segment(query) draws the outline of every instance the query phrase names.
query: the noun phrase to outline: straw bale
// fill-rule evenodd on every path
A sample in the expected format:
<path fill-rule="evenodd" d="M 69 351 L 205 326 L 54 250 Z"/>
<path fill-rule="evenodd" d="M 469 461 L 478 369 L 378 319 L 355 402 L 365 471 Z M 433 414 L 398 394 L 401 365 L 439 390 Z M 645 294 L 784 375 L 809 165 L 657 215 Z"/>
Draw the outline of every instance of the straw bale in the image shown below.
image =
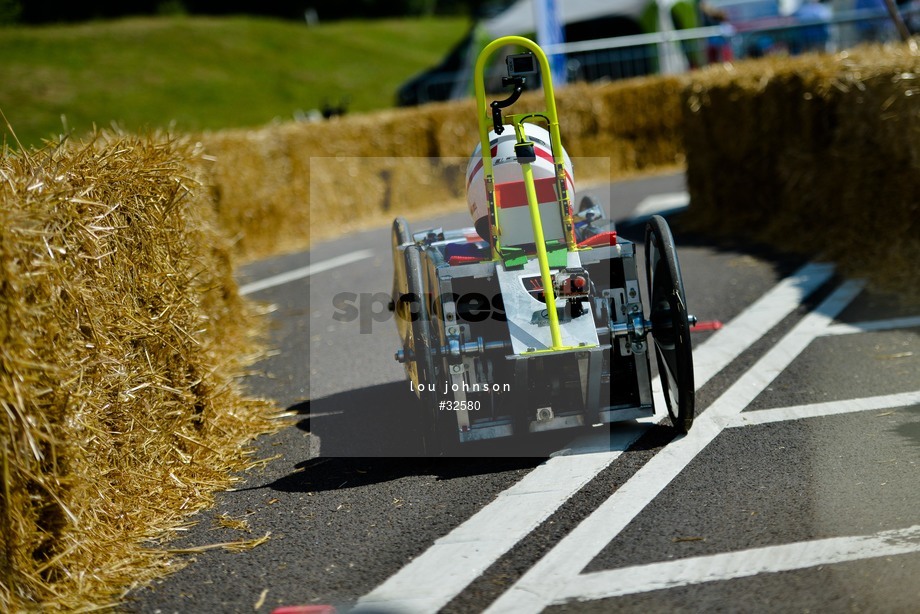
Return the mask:
<path fill-rule="evenodd" d="M 0 163 L 0 401 L 5 419 L 0 423 L 0 461 L 4 478 L 0 504 L 0 611 L 71 609 L 104 605 L 168 567 L 167 554 L 145 546 L 142 540 L 156 538 L 211 500 L 213 492 L 230 484 L 230 472 L 244 467 L 246 443 L 268 427 L 266 403 L 243 397 L 234 378 L 252 349 L 253 320 L 235 288 L 227 244 L 216 229 L 210 200 L 188 168 L 198 153 L 189 142 L 170 138 L 99 134 L 87 142 L 52 144 L 32 152 L 4 151 Z"/>
<path fill-rule="evenodd" d="M 478 125 L 476 117 L 476 106 L 474 98 L 465 100 L 443 103 L 433 103 L 419 107 L 419 112 L 428 117 L 433 130 L 433 137 L 434 155 L 449 157 L 466 157 L 472 153 L 479 141 Z"/>
<path fill-rule="evenodd" d="M 910 44 L 864 47 L 835 55 L 776 58 L 714 68 L 698 74 L 684 94 L 685 143 L 688 157 L 688 183 L 692 200 L 690 226 L 732 240 L 768 243 L 780 249 L 832 259 L 853 275 L 866 275 L 887 288 L 917 294 L 920 278 L 916 264 L 920 246 L 920 65 L 920 53 Z"/>
<path fill-rule="evenodd" d="M 223 131 L 200 136 L 211 162 L 204 169 L 213 192 L 221 225 L 236 239 L 235 252 L 247 259 L 307 247 L 311 237 L 329 236 L 378 223 L 390 217 L 448 208 L 463 210 L 465 162 L 479 141 L 474 100 L 464 100 L 337 118 L 321 123 L 279 124 L 255 130 Z M 580 181 L 618 177 L 683 163 L 679 137 L 681 80 L 674 78 L 653 78 L 600 86 L 574 85 L 559 89 L 557 99 L 564 145 L 572 157 L 598 158 L 575 171 Z M 513 111 L 520 112 L 544 108 L 542 92 L 527 92 Z"/>
<path fill-rule="evenodd" d="M 784 57 L 716 66 L 687 77 L 656 77 L 593 85 L 577 84 L 557 89 L 562 139 L 571 156 L 590 160 L 575 170 L 579 182 L 623 177 L 688 164 L 688 183 L 694 202 L 692 225 L 718 236 L 774 242 L 840 259 L 869 230 L 882 237 L 881 225 L 898 219 L 914 230 L 918 217 L 909 195 L 915 194 L 920 143 L 917 133 L 917 54 L 910 45 L 865 48 L 835 56 Z M 380 222 L 396 214 L 410 215 L 436 207 L 462 209 L 464 161 L 478 141 L 475 102 L 466 100 L 339 118 L 323 123 L 274 125 L 257 131 L 218 133 L 201 137 L 214 161 L 207 170 L 223 226 L 237 237 L 236 252 L 248 258 L 308 246 L 311 237 L 326 237 Z M 891 238 L 898 250 L 877 246 L 894 263 L 895 254 L 912 253 L 915 248 L 906 231 L 903 238 Z M 542 108 L 542 92 L 525 93 L 515 112 Z M 866 204 L 885 194 L 885 215 L 866 215 Z M 818 229 L 823 243 L 802 235 L 802 228 Z M 886 271 L 904 269 L 891 264 Z M 833 233 L 824 228 L 833 221 Z"/>
<path fill-rule="evenodd" d="M 304 197 L 304 169 L 290 144 L 296 140 L 285 133 L 281 139 L 275 134 L 278 130 L 229 130 L 206 135 L 207 156 L 200 161 L 207 176 L 219 225 L 236 243 L 235 250 L 242 253 L 253 251 L 264 242 L 273 242 L 273 237 L 283 236 L 289 226 L 306 230 L 309 226 L 307 203 Z"/>

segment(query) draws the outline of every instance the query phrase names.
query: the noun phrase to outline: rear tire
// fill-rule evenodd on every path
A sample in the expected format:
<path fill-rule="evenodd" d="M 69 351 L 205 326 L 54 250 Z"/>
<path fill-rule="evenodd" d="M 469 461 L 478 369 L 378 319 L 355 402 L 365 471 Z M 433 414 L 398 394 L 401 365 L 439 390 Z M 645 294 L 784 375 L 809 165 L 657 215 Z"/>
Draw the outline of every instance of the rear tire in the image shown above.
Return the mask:
<path fill-rule="evenodd" d="M 442 451 L 442 440 L 444 436 L 443 418 L 439 409 L 439 395 L 437 388 L 443 377 L 439 368 L 440 359 L 435 355 L 439 342 L 434 336 L 425 283 L 425 271 L 422 261 L 423 248 L 417 245 L 409 245 L 404 252 L 408 292 L 402 299 L 406 306 L 406 315 L 411 319 L 406 349 L 412 353 L 416 382 L 421 388 L 419 392 L 419 416 L 423 453 L 427 456 L 439 455 Z M 428 389 L 433 384 L 435 391 Z"/>
<path fill-rule="evenodd" d="M 645 250 L 647 281 L 650 299 L 651 332 L 653 337 L 662 387 L 669 415 L 674 426 L 680 433 L 687 433 L 691 427 L 695 416 L 695 390 L 690 332 L 686 299 L 672 234 L 664 218 L 656 215 L 646 225 Z"/>

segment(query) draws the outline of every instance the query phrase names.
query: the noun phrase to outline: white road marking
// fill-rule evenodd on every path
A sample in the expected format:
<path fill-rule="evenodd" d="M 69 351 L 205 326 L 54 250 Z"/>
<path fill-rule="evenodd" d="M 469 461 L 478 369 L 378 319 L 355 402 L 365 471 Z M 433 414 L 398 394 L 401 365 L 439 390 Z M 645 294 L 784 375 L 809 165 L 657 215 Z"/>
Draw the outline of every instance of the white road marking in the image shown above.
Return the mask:
<path fill-rule="evenodd" d="M 350 253 L 279 274 L 243 285 L 239 289 L 240 295 L 246 295 L 254 293 L 270 288 L 299 280 L 324 271 L 372 257 L 374 251 L 365 249 Z"/>
<path fill-rule="evenodd" d="M 810 263 L 802 267 L 752 304 L 711 336 L 706 343 L 693 351 L 695 386 L 700 388 L 764 334 L 786 317 L 810 294 L 830 279 L 834 270 L 833 265 L 825 263 Z"/>
<path fill-rule="evenodd" d="M 884 331 L 905 328 L 920 327 L 920 316 L 907 317 L 882 320 L 861 322 L 849 324 L 843 323 L 830 326 L 824 331 L 823 335 L 839 335 L 859 333 Z"/>
<path fill-rule="evenodd" d="M 534 529 L 555 510 L 638 439 L 648 429 L 648 425 L 633 425 L 612 431 L 611 450 L 604 452 L 553 457 L 532 471 L 512 487 L 499 494 L 497 498 L 447 535 L 439 539 L 426 551 L 373 591 L 358 601 L 359 607 L 385 606 L 401 613 L 418 612 L 435 612 L 444 606 L 503 554 Z"/>
<path fill-rule="evenodd" d="M 688 192 L 684 192 L 667 193 L 652 195 L 645 198 L 637 205 L 630 219 L 630 223 L 636 223 L 647 219 L 656 214 L 673 213 L 689 207 L 690 197 Z"/>
<path fill-rule="evenodd" d="M 745 309 L 708 339 L 706 343 L 693 351 L 695 389 L 698 390 L 762 336 L 781 321 L 811 293 L 831 278 L 835 267 L 828 263 L 810 263 L 803 266 Z M 655 422 L 660 421 L 666 414 L 666 407 L 660 380 L 656 376 L 652 385 L 656 411 Z"/>
<path fill-rule="evenodd" d="M 723 430 L 725 419 L 742 412 L 831 322 L 861 291 L 863 282 L 849 280 L 839 287 L 812 312 L 807 315 L 706 410 L 697 419 L 689 434 L 674 441 L 657 454 L 526 573 L 485 612 L 538 613 L 555 601 L 558 595 L 567 594 L 566 586 L 576 580 L 581 571 Z"/>
<path fill-rule="evenodd" d="M 662 417 L 658 414 L 653 418 L 640 420 L 640 426 L 625 427 L 619 426 L 612 433 L 617 439 L 600 453 L 556 456 L 531 471 L 528 475 L 447 535 L 439 539 L 427 550 L 358 602 L 362 606 L 385 606 L 401 612 L 432 612 L 442 608 L 492 564 L 554 512 L 569 498 L 612 462 L 653 423 Z M 800 305 L 802 301 L 831 277 L 834 267 L 826 264 L 808 264 L 782 281 L 694 350 L 695 380 L 698 389 Z M 652 388 L 657 388 L 656 405 L 661 386 L 656 378 Z"/>
<path fill-rule="evenodd" d="M 763 574 L 797 570 L 870 558 L 886 557 L 920 552 L 920 524 L 907 528 L 880 532 L 872 535 L 840 537 L 808 541 L 615 569 L 581 575 L 571 582 L 554 598 L 553 603 L 558 604 L 576 600 L 581 601 L 601 599 L 716 581 L 721 581 Z"/>
<path fill-rule="evenodd" d="M 783 421 L 839 415 L 851 413 L 912 406 L 920 404 L 920 390 L 904 393 L 803 405 L 769 409 L 745 412 L 732 416 L 724 422 L 724 426 L 730 428 L 765 424 Z"/>

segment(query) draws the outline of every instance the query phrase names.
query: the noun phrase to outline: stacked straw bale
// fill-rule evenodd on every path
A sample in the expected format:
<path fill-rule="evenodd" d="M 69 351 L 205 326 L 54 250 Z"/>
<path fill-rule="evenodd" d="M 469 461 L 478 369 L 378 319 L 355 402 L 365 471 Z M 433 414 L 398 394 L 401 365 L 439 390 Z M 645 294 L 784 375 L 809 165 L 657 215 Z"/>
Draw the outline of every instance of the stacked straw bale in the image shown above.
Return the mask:
<path fill-rule="evenodd" d="M 868 274 L 887 287 L 920 286 L 910 274 L 918 259 L 918 210 L 920 143 L 920 83 L 916 45 L 863 48 L 834 56 L 783 57 L 719 66 L 684 77 L 658 77 L 595 85 L 574 85 L 558 90 L 557 99 L 564 144 L 576 161 L 576 182 L 620 178 L 685 164 L 693 204 L 689 225 L 707 233 L 744 242 L 753 241 L 836 260 L 851 274 Z M 283 124 L 252 131 L 234 131 L 203 135 L 202 140 L 211 160 L 206 173 L 216 195 L 220 224 L 238 238 L 236 253 L 249 258 L 306 247 L 314 239 L 386 222 L 395 215 L 420 216 L 436 210 L 463 210 L 465 160 L 478 141 L 475 102 L 469 100 L 341 118 L 318 124 Z M 541 93 L 526 93 L 514 111 L 542 108 Z"/>
<path fill-rule="evenodd" d="M 0 161 L 0 458 L 3 476 L 0 510 L 0 612 L 48 608 L 77 609 L 116 600 L 126 588 L 148 579 L 168 563 L 165 554 L 143 547 L 142 540 L 156 538 L 211 501 L 213 491 L 229 485 L 231 472 L 246 466 L 245 444 L 267 428 L 267 404 L 242 397 L 234 380 L 244 356 L 252 354 L 252 320 L 237 293 L 226 243 L 214 226 L 210 200 L 187 170 L 198 153 L 188 143 L 161 137 L 97 136 L 91 141 L 17 153 L 6 151 Z"/>
<path fill-rule="evenodd" d="M 696 76 L 684 97 L 688 184 L 692 202 L 690 223 L 694 228 L 735 241 L 767 243 L 781 250 L 820 256 L 840 263 L 850 275 L 867 275 L 883 286 L 916 294 L 920 283 L 920 122 L 920 56 L 914 43 L 860 48 L 835 55 L 772 59 L 713 68 Z"/>
<path fill-rule="evenodd" d="M 436 209 L 465 210 L 465 172 L 468 159 L 479 139 L 474 101 L 465 100 L 338 118 L 323 123 L 279 124 L 256 130 L 222 131 L 201 136 L 209 161 L 204 168 L 216 197 L 219 222 L 237 240 L 236 253 L 249 258 L 306 247 L 312 239 L 387 222 L 395 215 L 420 215 Z M 575 168 L 576 181 L 603 180 L 683 163 L 680 138 L 680 92 L 685 82 L 678 78 L 651 78 L 597 86 L 575 85 L 558 90 L 557 101 L 564 145 L 572 157 L 585 159 L 585 166 Z M 544 108 L 541 91 L 524 95 L 514 112 Z"/>

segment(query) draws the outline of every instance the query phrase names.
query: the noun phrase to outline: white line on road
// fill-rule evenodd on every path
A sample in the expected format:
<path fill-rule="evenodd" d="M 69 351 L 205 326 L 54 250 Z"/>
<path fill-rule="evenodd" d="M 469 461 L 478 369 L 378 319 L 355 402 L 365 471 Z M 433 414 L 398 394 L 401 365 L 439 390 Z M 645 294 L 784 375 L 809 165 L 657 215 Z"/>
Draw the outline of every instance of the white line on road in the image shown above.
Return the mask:
<path fill-rule="evenodd" d="M 542 521 L 638 439 L 648 429 L 648 425 L 632 425 L 612 432 L 611 450 L 600 453 L 554 457 L 532 471 L 512 487 L 500 493 L 496 499 L 441 539 L 384 583 L 358 602 L 359 607 L 385 606 L 399 612 L 434 612 L 440 609 L 522 538 L 536 528 Z"/>
<path fill-rule="evenodd" d="M 763 335 L 791 313 L 805 298 L 830 279 L 834 270 L 833 265 L 825 263 L 811 263 L 802 267 L 752 304 L 720 329 L 693 353 L 695 386 L 699 389 Z"/>
<path fill-rule="evenodd" d="M 324 271 L 372 257 L 374 251 L 365 249 L 350 253 L 279 274 L 243 285 L 239 289 L 240 295 L 246 295 L 261 291 L 269 288 L 299 280 Z"/>
<path fill-rule="evenodd" d="M 688 435 L 671 443 L 656 455 L 526 573 L 486 611 L 491 612 L 538 613 L 556 600 L 557 595 L 568 594 L 566 586 L 577 578 L 580 572 L 723 430 L 725 419 L 741 412 L 802 352 L 861 291 L 863 282 L 849 281 L 842 285 L 814 310 L 806 316 L 706 410 L 697 419 Z"/>
<path fill-rule="evenodd" d="M 920 327 L 920 316 L 907 317 L 873 321 L 861 322 L 849 324 L 843 323 L 830 326 L 824 331 L 823 335 L 841 335 L 857 333 L 874 332 L 905 328 Z"/>
<path fill-rule="evenodd" d="M 851 413 L 912 406 L 920 403 L 920 390 L 904 393 L 803 405 L 744 412 L 730 417 L 723 424 L 727 427 L 738 427 L 765 424 L 776 422 L 847 414 Z"/>
<path fill-rule="evenodd" d="M 880 532 L 872 535 L 840 537 L 808 541 L 615 569 L 581 575 L 569 583 L 552 603 L 559 604 L 574 600 L 595 600 L 716 581 L 721 581 L 763 574 L 797 570 L 870 558 L 893 556 L 920 552 L 920 524 L 907 528 Z"/>
<path fill-rule="evenodd" d="M 492 502 L 435 544 L 358 602 L 362 606 L 386 606 L 402 612 L 434 612 L 447 604 L 486 569 L 509 550 L 615 459 L 648 428 L 650 420 L 642 420 L 643 424 L 612 431 L 616 439 L 608 450 L 597 454 L 579 454 L 554 457 L 536 468 L 515 485 L 502 493 Z M 695 379 L 698 389 L 797 307 L 808 296 L 830 278 L 834 267 L 826 264 L 808 264 L 782 281 L 694 350 Z"/>
<path fill-rule="evenodd" d="M 679 211 L 688 207 L 690 199 L 688 192 L 665 193 L 649 196 L 643 199 L 636 207 L 629 221 L 635 223 L 643 221 L 657 214 L 671 213 Z"/>

